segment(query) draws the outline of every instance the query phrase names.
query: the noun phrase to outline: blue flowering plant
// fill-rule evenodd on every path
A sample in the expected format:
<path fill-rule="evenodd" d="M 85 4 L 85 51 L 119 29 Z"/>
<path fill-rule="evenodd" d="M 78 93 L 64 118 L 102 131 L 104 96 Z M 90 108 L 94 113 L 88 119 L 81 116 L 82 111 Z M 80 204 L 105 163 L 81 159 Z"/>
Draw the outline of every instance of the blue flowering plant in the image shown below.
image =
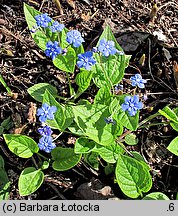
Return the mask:
<path fill-rule="evenodd" d="M 37 153 L 40 158 L 37 169 L 33 167 L 28 167 L 23 170 L 19 179 L 19 193 L 24 196 L 32 193 L 39 188 L 44 179 L 44 170 L 51 166 L 56 171 L 64 171 L 70 169 L 78 164 L 81 160 L 86 162 L 91 165 L 88 155 L 92 156 L 97 164 L 102 159 L 108 164 L 115 164 L 115 170 L 114 175 L 119 187 L 125 195 L 131 198 L 140 198 L 152 188 L 152 178 L 150 174 L 150 168 L 139 153 L 127 150 L 127 145 L 136 145 L 137 143 L 135 132 L 143 122 L 139 123 L 139 114 L 144 107 L 144 102 L 138 93 L 145 90 L 146 81 L 140 73 L 129 77 L 129 84 L 124 82 L 125 69 L 128 67 L 131 56 L 125 54 L 115 38 L 109 26 L 104 29 L 96 45 L 90 50 L 85 51 L 83 47 L 85 40 L 82 34 L 76 29 L 69 30 L 59 21 L 55 21 L 46 14 L 42 14 L 38 11 L 24 3 L 24 11 L 26 20 L 33 39 L 39 47 L 43 50 L 46 57 L 51 60 L 56 68 L 65 73 L 70 81 L 70 75 L 74 74 L 76 86 L 73 87 L 69 81 L 70 96 L 66 99 L 61 95 L 57 88 L 48 83 L 37 83 L 26 91 L 38 102 L 39 106 L 37 110 L 38 128 L 37 135 L 33 139 L 25 135 L 19 134 L 4 134 L 5 140 L 10 150 L 19 157 L 28 158 Z M 61 146 L 60 143 L 61 136 L 66 136 L 70 133 L 76 138 L 75 147 Z M 93 102 L 81 98 L 82 93 L 88 90 L 91 86 L 94 92 L 93 97 Z M 27 180 L 33 177 L 35 176 L 34 182 L 30 181 L 31 185 L 27 188 Z M 125 90 L 124 85 L 131 85 L 131 92 Z"/>

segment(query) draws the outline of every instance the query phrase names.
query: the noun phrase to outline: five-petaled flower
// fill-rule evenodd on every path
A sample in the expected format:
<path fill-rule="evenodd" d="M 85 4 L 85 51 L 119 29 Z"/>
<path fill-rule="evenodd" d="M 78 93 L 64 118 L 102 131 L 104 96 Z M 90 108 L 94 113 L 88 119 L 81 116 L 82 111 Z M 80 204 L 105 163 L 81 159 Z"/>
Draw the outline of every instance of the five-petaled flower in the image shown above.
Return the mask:
<path fill-rule="evenodd" d="M 53 143 L 53 140 L 51 136 L 44 136 L 40 138 L 38 145 L 39 149 L 44 151 L 48 153 L 50 153 L 52 149 L 53 149 L 57 146 Z"/>
<path fill-rule="evenodd" d="M 143 88 L 146 86 L 144 85 L 147 81 L 144 79 L 141 78 L 143 77 L 139 74 L 135 74 L 135 75 L 130 77 L 132 87 L 133 86 L 138 86 L 139 88 Z"/>
<path fill-rule="evenodd" d="M 81 35 L 81 33 L 77 30 L 72 30 L 68 32 L 67 33 L 66 41 L 70 44 L 71 44 L 75 47 L 79 47 L 84 41 L 84 40 Z"/>
<path fill-rule="evenodd" d="M 124 111 L 128 111 L 129 115 L 131 116 L 135 116 L 137 112 L 137 110 L 139 110 L 143 108 L 143 103 L 141 102 L 139 102 L 139 97 L 136 95 L 132 96 L 134 97 L 128 96 L 126 96 L 124 100 L 125 101 L 121 106 L 122 110 Z"/>
<path fill-rule="evenodd" d="M 50 41 L 48 43 L 47 41 L 45 53 L 46 55 L 47 56 L 52 58 L 53 61 L 57 56 L 58 55 L 62 53 L 62 50 L 60 46 L 59 48 L 59 43 L 56 41 L 54 41 L 54 43 Z"/>
<path fill-rule="evenodd" d="M 38 132 L 43 136 L 51 136 L 51 135 L 53 132 L 49 126 L 46 125 L 38 129 Z"/>
<path fill-rule="evenodd" d="M 105 57 L 109 57 L 107 56 L 116 54 L 117 50 L 115 47 L 115 45 L 114 41 L 108 41 L 105 39 L 101 39 L 98 47 L 98 51 L 100 51 Z"/>
<path fill-rule="evenodd" d="M 33 18 L 35 18 L 37 26 L 39 27 L 43 27 L 44 28 L 48 27 L 48 25 L 52 20 L 48 15 L 47 13 L 43 14 L 37 15 Z"/>
<path fill-rule="evenodd" d="M 46 103 L 44 103 L 41 108 L 38 108 L 37 112 L 37 116 L 39 116 L 39 121 L 43 123 L 44 121 L 45 123 L 47 119 L 51 120 L 54 119 L 54 114 L 57 110 L 56 106 L 50 106 Z"/>
<path fill-rule="evenodd" d="M 93 57 L 93 53 L 90 51 L 88 51 L 82 54 L 78 54 L 78 59 L 77 64 L 79 68 L 83 68 L 82 67 L 86 69 L 86 70 L 90 70 L 91 66 L 97 63 L 96 62 L 96 61 Z"/>
<path fill-rule="evenodd" d="M 65 24 L 61 24 L 57 21 L 53 22 L 52 26 L 50 26 L 51 31 L 54 32 L 61 32 L 65 26 L 63 25 Z"/>

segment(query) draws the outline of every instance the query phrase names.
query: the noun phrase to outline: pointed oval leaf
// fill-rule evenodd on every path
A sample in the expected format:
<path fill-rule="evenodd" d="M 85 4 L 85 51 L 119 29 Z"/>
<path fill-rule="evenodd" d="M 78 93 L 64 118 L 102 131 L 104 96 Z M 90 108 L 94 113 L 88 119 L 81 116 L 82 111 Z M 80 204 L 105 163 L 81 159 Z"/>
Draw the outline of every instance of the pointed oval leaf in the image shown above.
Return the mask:
<path fill-rule="evenodd" d="M 81 137 L 77 139 L 75 143 L 74 150 L 75 153 L 77 154 L 88 153 L 92 151 L 96 144 L 95 142 L 83 137 Z"/>
<path fill-rule="evenodd" d="M 168 146 L 167 148 L 169 151 L 177 156 L 178 156 L 178 136 L 175 138 L 174 138 Z"/>
<path fill-rule="evenodd" d="M 29 195 L 33 193 L 40 187 L 43 182 L 44 178 L 44 174 L 41 170 L 37 170 L 33 167 L 27 167 L 29 168 L 25 168 L 20 175 L 18 183 L 19 192 L 21 196 L 25 196 Z"/>
<path fill-rule="evenodd" d="M 3 135 L 6 143 L 10 151 L 11 151 L 18 156 L 24 158 L 29 158 L 34 154 L 32 153 L 37 153 L 39 150 L 37 143 L 34 140 L 27 136 L 18 134 L 5 134 Z"/>
<path fill-rule="evenodd" d="M 110 89 L 109 90 L 108 86 L 103 86 L 105 87 L 100 88 L 97 93 L 95 97 L 94 102 L 96 105 L 97 103 L 100 104 L 109 105 L 111 102 L 111 98 L 112 100 Z"/>
<path fill-rule="evenodd" d="M 111 145 L 107 146 L 102 146 L 97 144 L 93 150 L 93 151 L 98 153 L 102 159 L 103 158 L 106 162 L 111 163 L 116 163 L 118 158 L 119 154 L 123 154 L 124 152 L 123 148 L 118 144 L 115 142 L 114 141 Z"/>
<path fill-rule="evenodd" d="M 170 200 L 164 193 L 158 192 L 154 192 L 149 194 L 148 194 L 142 199 L 145 200 Z"/>
<path fill-rule="evenodd" d="M 75 118 L 76 119 L 74 119 L 78 126 L 84 133 L 87 136 L 94 141 L 102 145 L 110 145 L 115 139 L 115 134 L 117 127 L 118 126 L 111 124 L 107 124 L 104 119 L 110 116 L 109 111 L 107 106 L 99 104 L 95 104 L 91 105 L 92 104 L 85 104 L 87 105 L 83 105 L 73 106 L 73 110 Z"/>
<path fill-rule="evenodd" d="M 152 185 L 152 179 L 150 174 L 149 171 L 146 166 L 143 166 L 143 164 L 137 160 L 128 156 L 124 155 L 119 155 L 115 172 L 117 181 L 121 189 L 124 194 L 131 198 L 136 198 L 140 196 L 143 192 L 147 192 L 151 189 Z"/>
<path fill-rule="evenodd" d="M 47 83 L 38 83 L 27 89 L 27 91 L 33 98 L 39 102 L 42 102 L 43 101 L 43 97 L 46 90 L 47 90 L 52 94 L 54 98 L 57 96 L 57 89 L 51 85 Z"/>
<path fill-rule="evenodd" d="M 92 72 L 90 71 L 85 70 L 81 70 L 80 73 L 78 73 L 75 79 L 76 84 L 79 86 L 78 91 L 80 92 L 84 92 L 90 85 L 90 84 L 92 77 Z"/>
<path fill-rule="evenodd" d="M 64 171 L 70 169 L 76 165 L 77 165 L 80 160 L 82 155 L 80 154 L 76 154 L 74 153 L 74 149 L 70 148 L 68 148 L 56 147 L 56 148 L 52 150 L 51 154 L 54 161 L 52 165 L 53 169 L 59 171 Z"/>
<path fill-rule="evenodd" d="M 138 143 L 138 139 L 135 134 L 131 133 L 131 134 L 126 135 L 124 140 L 126 144 L 131 145 L 137 145 Z"/>

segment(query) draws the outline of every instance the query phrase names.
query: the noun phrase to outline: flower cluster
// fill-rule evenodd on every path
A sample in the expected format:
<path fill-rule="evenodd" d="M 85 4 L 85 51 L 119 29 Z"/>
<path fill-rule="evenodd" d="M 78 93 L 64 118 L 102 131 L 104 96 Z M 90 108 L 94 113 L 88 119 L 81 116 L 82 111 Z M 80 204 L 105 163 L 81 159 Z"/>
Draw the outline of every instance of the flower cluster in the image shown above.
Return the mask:
<path fill-rule="evenodd" d="M 130 77 L 131 83 L 131 85 L 135 87 L 136 86 L 138 86 L 139 88 L 143 88 L 146 86 L 144 85 L 147 81 L 144 79 L 141 78 L 143 77 L 139 74 L 135 74 L 135 75 Z"/>
<path fill-rule="evenodd" d="M 128 114 L 131 116 L 135 116 L 137 112 L 137 110 L 139 110 L 143 108 L 143 104 L 140 100 L 139 102 L 139 96 L 137 95 L 132 96 L 134 97 L 128 96 L 126 96 L 124 100 L 126 101 L 121 105 L 122 110 L 124 111 L 128 111 Z M 147 81 L 145 79 L 144 80 L 140 74 L 135 74 L 135 75 L 130 77 L 131 83 L 131 85 L 135 87 L 136 86 L 137 86 L 142 89 L 143 88 L 146 86 L 144 85 Z"/>
<path fill-rule="evenodd" d="M 86 69 L 86 70 L 90 70 L 91 66 L 95 64 L 96 64 L 96 61 L 93 57 L 93 53 L 90 51 L 88 51 L 82 54 L 78 54 L 78 58 L 77 65 L 79 68 L 83 68 L 82 67 Z"/>
<path fill-rule="evenodd" d="M 135 116 L 137 112 L 137 110 L 139 110 L 143 108 L 143 103 L 139 101 L 139 99 L 138 95 L 134 95 L 133 97 L 129 96 L 126 96 L 124 100 L 125 101 L 121 106 L 122 110 L 124 111 L 128 111 L 129 115 L 131 116 Z"/>
<path fill-rule="evenodd" d="M 98 47 L 98 51 L 100 51 L 105 57 L 109 57 L 107 56 L 116 54 L 117 50 L 115 47 L 115 45 L 114 41 L 106 41 L 106 39 L 101 39 Z"/>
<path fill-rule="evenodd" d="M 82 39 L 81 33 L 77 30 L 72 30 L 68 32 L 67 33 L 66 41 L 70 44 L 71 44 L 76 48 L 80 46 L 84 41 L 83 37 Z"/>
<path fill-rule="evenodd" d="M 54 114 L 57 110 L 58 109 L 54 106 L 50 106 L 46 103 L 44 103 L 41 108 L 38 108 L 37 112 L 37 116 L 39 116 L 39 120 L 42 124 L 42 127 L 39 128 L 38 131 L 42 137 L 41 137 L 39 141 L 38 146 L 40 150 L 44 150 L 45 152 L 50 153 L 52 149 L 54 149 L 56 146 L 54 142 L 53 144 L 53 140 L 51 136 L 53 132 L 49 126 L 45 125 L 45 123 L 47 119 L 51 120 L 54 119 Z"/>
<path fill-rule="evenodd" d="M 50 26 L 51 31 L 54 32 L 61 32 L 64 28 L 65 27 L 64 24 L 60 24 L 60 23 L 56 21 L 54 22 L 53 22 L 52 26 Z"/>
<path fill-rule="evenodd" d="M 47 56 L 52 58 L 53 61 L 57 56 L 58 55 L 62 53 L 62 50 L 59 46 L 59 44 L 56 40 L 54 43 L 50 41 L 48 43 L 47 41 L 45 53 L 46 55 Z"/>
<path fill-rule="evenodd" d="M 47 28 L 49 24 L 52 20 L 48 15 L 47 13 L 43 14 L 37 15 L 33 18 L 35 18 L 37 26 L 40 27 Z"/>

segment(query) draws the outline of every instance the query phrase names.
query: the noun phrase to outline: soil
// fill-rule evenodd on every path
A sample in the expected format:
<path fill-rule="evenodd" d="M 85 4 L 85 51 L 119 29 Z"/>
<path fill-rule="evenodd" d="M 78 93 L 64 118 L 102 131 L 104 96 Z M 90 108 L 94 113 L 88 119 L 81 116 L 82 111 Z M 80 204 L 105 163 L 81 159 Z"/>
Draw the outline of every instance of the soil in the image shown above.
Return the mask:
<path fill-rule="evenodd" d="M 141 112 L 140 120 L 142 120 L 155 113 L 160 109 L 169 104 L 174 108 L 178 106 L 178 74 L 177 58 L 178 54 L 178 36 L 177 32 L 178 20 L 178 5 L 176 0 L 169 1 L 165 0 L 161 0 L 156 2 L 151 1 L 129 0 L 87 0 L 77 1 L 71 0 L 61 1 L 61 8 L 57 7 L 54 1 L 27 0 L 23 1 L 5 0 L 0 0 L 0 72 L 9 87 L 13 92 L 13 98 L 9 96 L 2 85 L 0 85 L 0 122 L 9 117 L 11 117 L 13 125 L 6 133 L 21 133 L 30 136 L 35 139 L 39 135 L 35 132 L 40 123 L 30 123 L 29 118 L 29 110 L 41 106 L 27 93 L 27 89 L 33 85 L 42 82 L 47 82 L 57 87 L 60 96 L 67 97 L 69 94 L 69 90 L 66 84 L 66 77 L 64 72 L 58 70 L 39 48 L 35 44 L 27 27 L 23 11 L 23 4 L 24 2 L 43 12 L 47 12 L 52 18 L 64 24 L 69 29 L 78 29 L 82 34 L 85 39 L 84 47 L 85 51 L 95 45 L 105 25 L 110 24 L 112 30 L 121 46 L 124 50 L 126 54 L 132 55 L 129 66 L 126 70 L 125 78 L 123 82 L 125 94 L 130 91 L 127 81 L 130 75 L 140 72 L 147 81 L 146 90 L 140 91 L 140 96 L 147 98 L 144 108 Z M 11 184 L 11 190 L 10 199 L 113 199 L 127 199 L 114 182 L 114 174 L 104 175 L 104 164 L 100 165 L 98 172 L 82 161 L 71 170 L 64 172 L 56 172 L 49 168 L 45 172 L 45 180 L 43 185 L 33 195 L 26 197 L 20 196 L 18 192 L 18 179 L 21 172 L 26 166 L 35 166 L 35 162 L 39 158 L 25 159 L 21 159 L 14 156 L 7 147 L 1 134 L 0 154 L 5 159 L 6 167 Z M 166 148 L 170 142 L 177 134 L 167 124 L 160 125 L 148 126 L 137 131 L 137 135 L 139 139 L 138 145 L 127 149 L 139 151 L 151 167 L 151 173 L 153 177 L 153 186 L 150 192 L 160 191 L 166 194 L 171 199 L 175 199 L 178 189 L 178 178 L 176 174 L 178 170 L 178 158 L 169 152 Z M 61 137 L 61 139 L 56 145 L 72 146 L 75 141 L 75 137 Z M 92 100 L 90 87 L 82 97 Z M 150 123 L 166 121 L 162 116 Z M 87 191 L 96 191 L 86 198 L 84 194 L 91 194 Z M 73 81 L 75 74 L 70 77 Z"/>

